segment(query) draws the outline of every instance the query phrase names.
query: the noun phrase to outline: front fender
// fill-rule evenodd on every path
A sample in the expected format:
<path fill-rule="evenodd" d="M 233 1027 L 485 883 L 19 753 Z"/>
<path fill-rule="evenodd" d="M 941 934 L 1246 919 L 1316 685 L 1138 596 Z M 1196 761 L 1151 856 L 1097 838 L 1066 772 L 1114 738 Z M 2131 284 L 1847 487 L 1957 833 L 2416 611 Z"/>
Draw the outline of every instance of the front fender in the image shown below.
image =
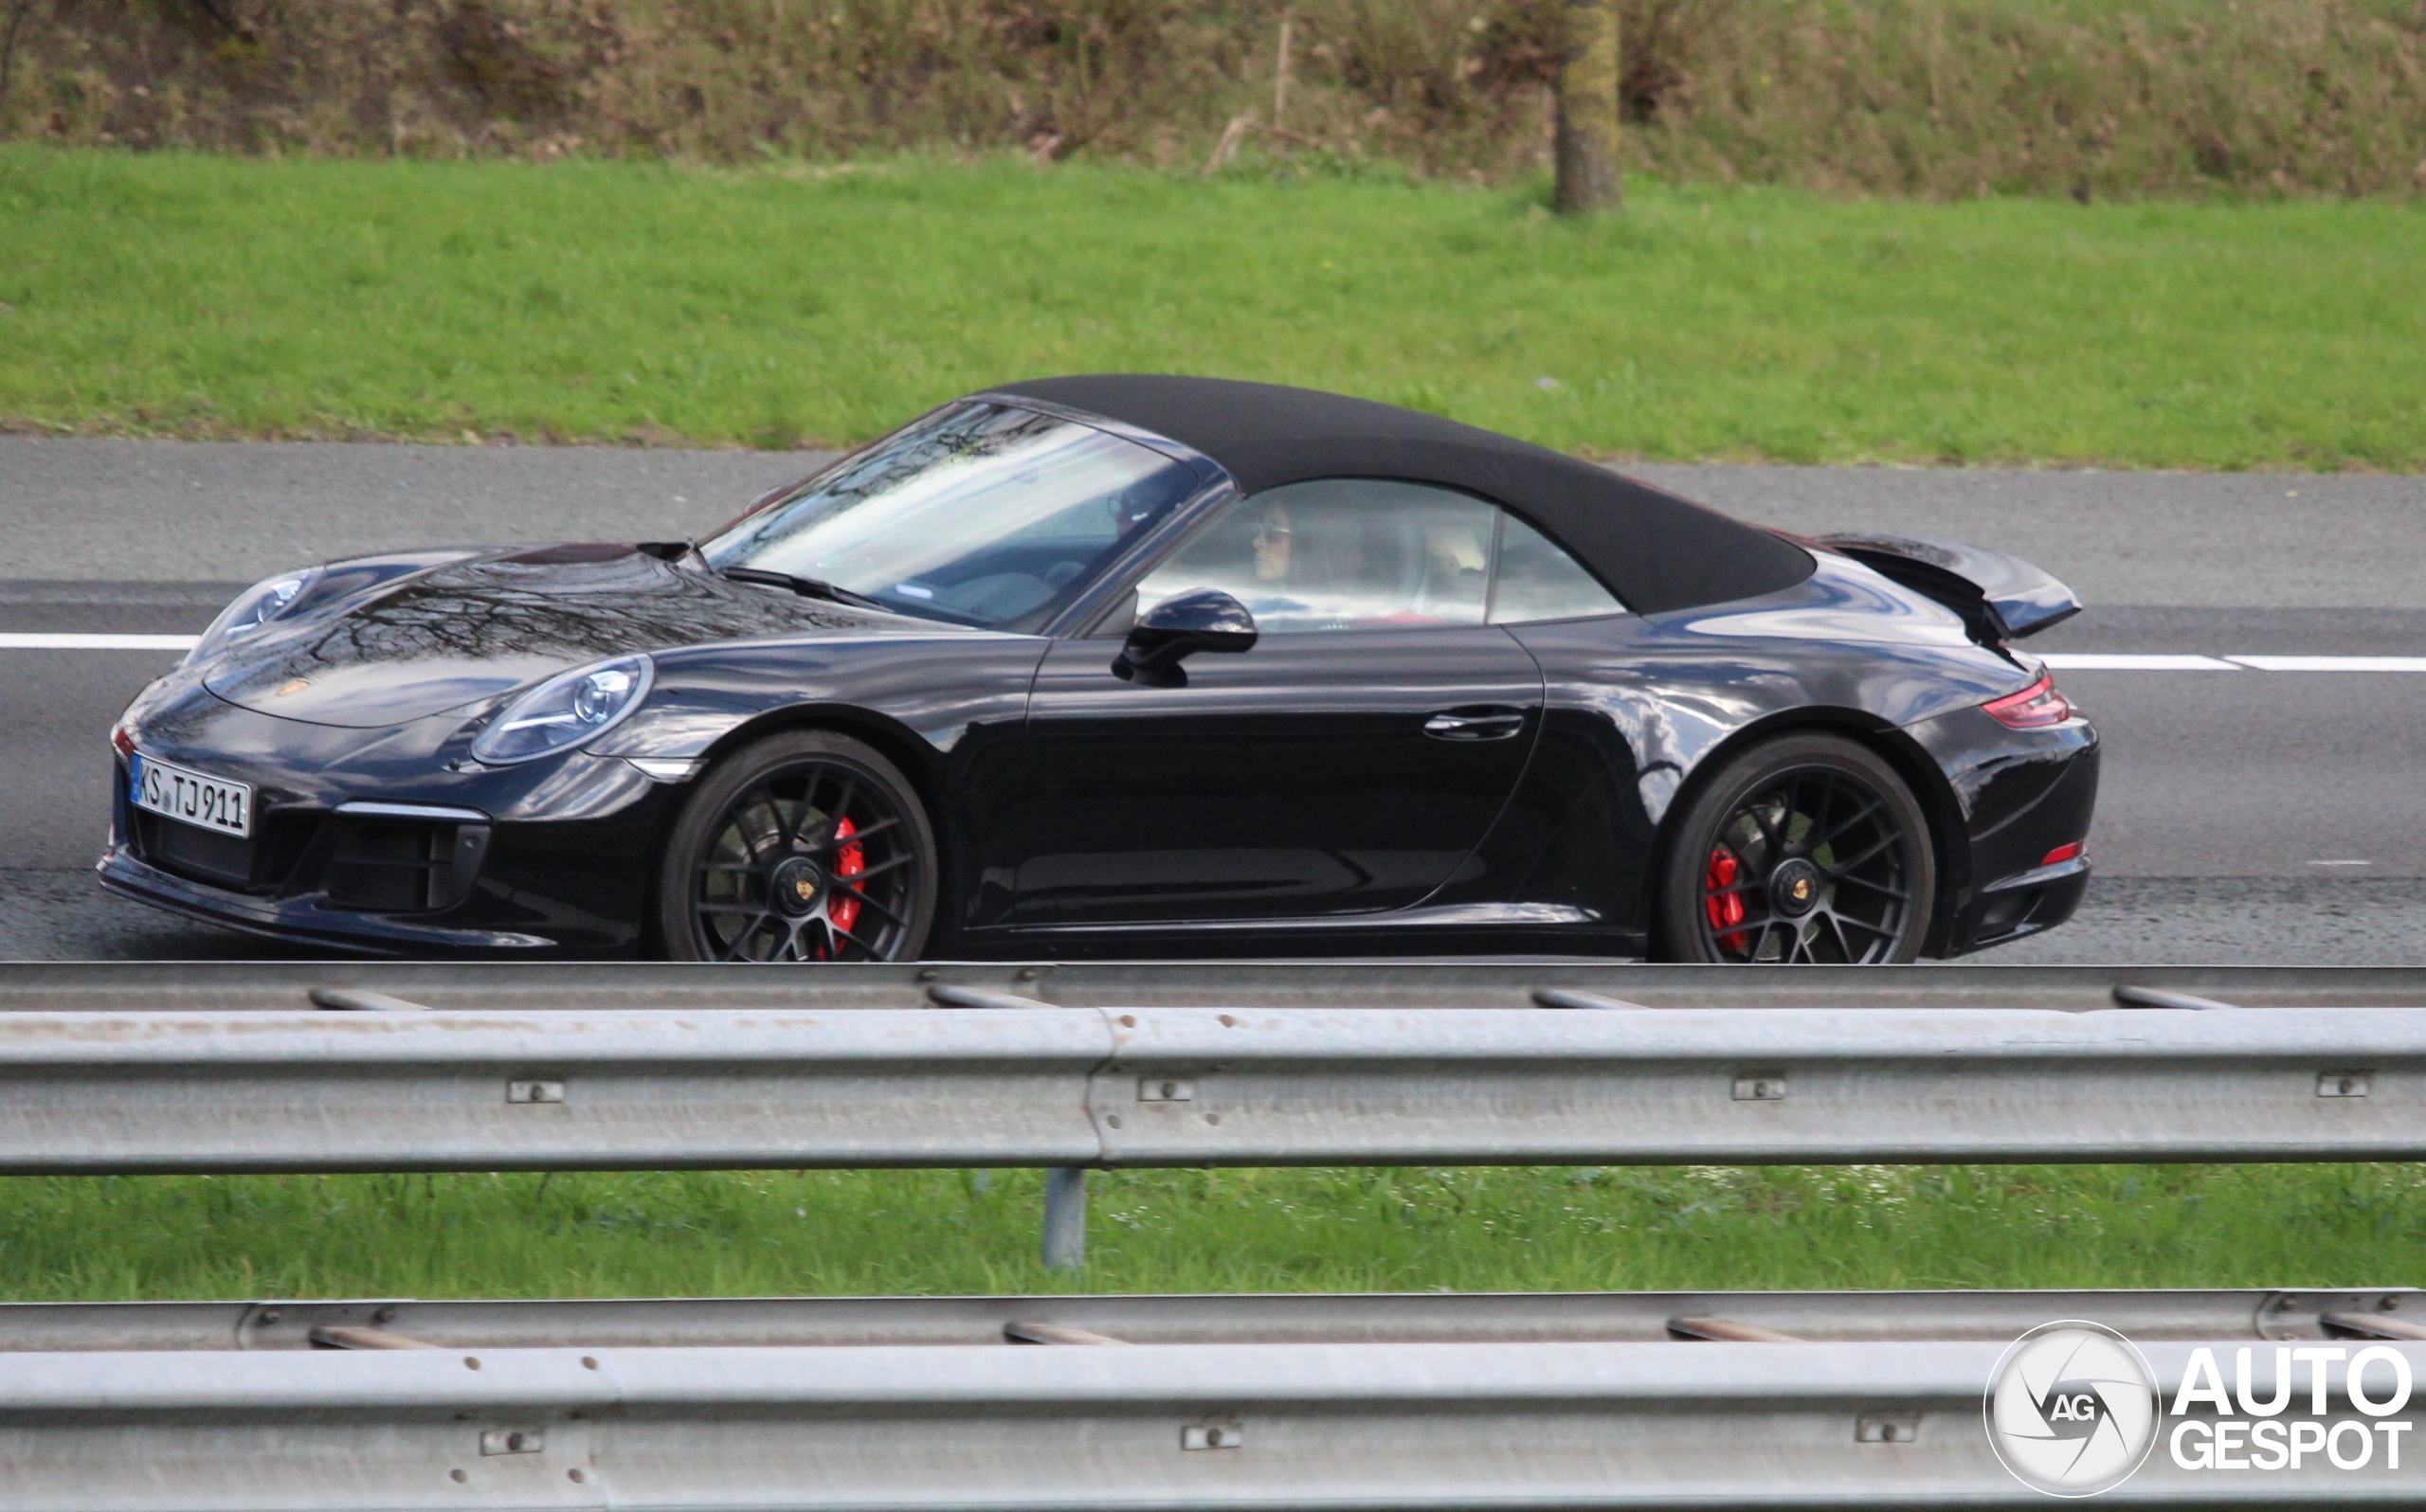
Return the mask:
<path fill-rule="evenodd" d="M 788 711 L 844 708 L 862 711 L 903 730 L 937 758 L 946 760 L 974 734 L 1016 725 L 1024 719 L 1028 691 L 1048 642 L 1043 637 L 952 634 L 911 634 L 761 640 L 656 653 L 656 683 L 645 705 L 588 748 L 595 754 L 639 761 L 683 762 L 708 756 L 733 733 Z"/>
<path fill-rule="evenodd" d="M 954 632 L 755 642 L 659 654 L 656 686 L 643 708 L 591 749 L 639 764 L 663 781 L 692 781 L 733 747 L 774 729 L 818 726 L 855 733 L 885 752 L 919 790 L 936 828 L 949 895 L 969 899 L 966 918 L 945 911 L 940 941 L 964 925 L 991 922 L 1010 907 L 1009 869 L 988 852 L 989 816 L 1000 811 L 1018 765 L 1008 758 L 1024 725 L 1030 688 L 1050 640 L 1040 637 Z"/>

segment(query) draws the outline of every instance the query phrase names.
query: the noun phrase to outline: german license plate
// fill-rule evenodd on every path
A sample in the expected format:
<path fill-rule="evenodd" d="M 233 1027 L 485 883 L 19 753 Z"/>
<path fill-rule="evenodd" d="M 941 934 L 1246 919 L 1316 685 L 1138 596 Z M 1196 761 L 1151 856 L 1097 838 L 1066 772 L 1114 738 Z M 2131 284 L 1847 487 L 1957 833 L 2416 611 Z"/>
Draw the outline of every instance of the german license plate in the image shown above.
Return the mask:
<path fill-rule="evenodd" d="M 249 837 L 254 790 L 249 784 L 211 777 L 137 754 L 132 758 L 131 800 L 136 807 L 193 825 L 240 837 Z"/>

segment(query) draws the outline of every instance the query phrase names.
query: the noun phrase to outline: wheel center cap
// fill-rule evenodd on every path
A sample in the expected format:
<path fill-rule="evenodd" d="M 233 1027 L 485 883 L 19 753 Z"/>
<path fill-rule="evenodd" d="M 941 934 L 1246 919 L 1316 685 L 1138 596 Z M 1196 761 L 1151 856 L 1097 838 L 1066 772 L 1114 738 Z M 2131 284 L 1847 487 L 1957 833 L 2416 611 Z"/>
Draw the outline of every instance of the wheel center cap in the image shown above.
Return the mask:
<path fill-rule="evenodd" d="M 823 869 L 811 858 L 794 855 L 779 863 L 769 875 L 769 888 L 771 898 L 778 910 L 789 917 L 803 917 L 815 910 L 826 889 L 826 878 Z"/>
<path fill-rule="evenodd" d="M 1771 901 L 1779 913 L 1790 917 L 1800 917 L 1814 909 L 1821 899 L 1825 878 L 1820 869 L 1810 861 L 1798 857 L 1783 862 L 1770 876 Z"/>

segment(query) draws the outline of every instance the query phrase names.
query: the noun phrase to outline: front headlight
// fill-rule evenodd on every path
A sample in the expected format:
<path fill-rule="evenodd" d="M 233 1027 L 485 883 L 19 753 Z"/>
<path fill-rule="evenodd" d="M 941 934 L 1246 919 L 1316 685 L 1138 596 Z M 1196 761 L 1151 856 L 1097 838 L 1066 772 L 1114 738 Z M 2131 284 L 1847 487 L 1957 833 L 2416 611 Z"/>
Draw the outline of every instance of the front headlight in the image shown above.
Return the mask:
<path fill-rule="evenodd" d="M 324 569 L 317 566 L 263 580 L 238 596 L 218 616 L 185 659 L 185 665 L 194 665 L 212 657 L 235 642 L 257 633 L 295 605 L 320 578 Z"/>
<path fill-rule="evenodd" d="M 472 743 L 471 755 L 484 765 L 502 765 L 528 761 L 576 747 L 606 731 L 639 706 L 653 682 L 653 664 L 649 657 L 637 654 L 560 674 L 517 698 Z"/>

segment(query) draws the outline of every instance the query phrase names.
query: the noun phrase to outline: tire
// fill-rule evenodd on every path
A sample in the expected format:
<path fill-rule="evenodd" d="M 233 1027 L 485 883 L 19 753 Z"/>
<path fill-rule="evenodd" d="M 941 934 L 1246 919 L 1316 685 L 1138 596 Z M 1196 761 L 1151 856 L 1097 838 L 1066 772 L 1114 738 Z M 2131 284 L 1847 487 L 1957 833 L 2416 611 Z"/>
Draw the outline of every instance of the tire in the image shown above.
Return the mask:
<path fill-rule="evenodd" d="M 865 743 L 832 731 L 795 731 L 769 737 L 733 753 L 701 781 L 670 831 L 657 888 L 659 934 L 669 959 L 690 961 L 802 962 L 915 960 L 926 945 L 936 912 L 939 862 L 932 826 L 912 785 L 893 764 Z"/>
<path fill-rule="evenodd" d="M 1933 921 L 1936 883 L 1934 845 L 1922 807 L 1892 765 L 1871 749 L 1841 736 L 1809 733 L 1785 736 L 1747 748 L 1726 763 L 1702 785 L 1679 819 L 1658 880 L 1653 945 L 1657 960 L 1744 963 L 1883 963 L 1916 960 Z"/>

